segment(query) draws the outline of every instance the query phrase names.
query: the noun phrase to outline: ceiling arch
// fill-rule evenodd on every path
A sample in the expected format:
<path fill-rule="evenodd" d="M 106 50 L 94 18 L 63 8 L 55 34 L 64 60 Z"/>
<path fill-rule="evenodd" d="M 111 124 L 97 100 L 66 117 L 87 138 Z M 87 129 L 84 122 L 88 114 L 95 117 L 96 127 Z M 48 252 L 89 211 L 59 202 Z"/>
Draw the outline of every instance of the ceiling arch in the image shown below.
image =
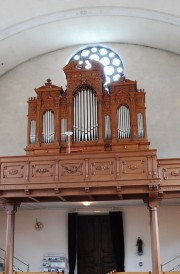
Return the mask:
<path fill-rule="evenodd" d="M 180 26 L 180 17 L 165 13 L 151 10 L 143 9 L 132 8 L 122 7 L 90 7 L 83 9 L 75 9 L 57 12 L 36 17 L 16 24 L 0 31 L 0 41 L 8 38 L 21 32 L 30 30 L 30 29 L 54 22 L 71 19 L 84 17 L 99 16 L 107 16 L 109 17 L 114 16 L 118 16 L 133 17 L 138 19 L 141 18 L 148 20 L 158 21 L 167 24 L 178 26 Z"/>
<path fill-rule="evenodd" d="M 86 44 L 105 43 L 109 42 L 134 44 L 156 48 L 169 51 L 180 55 L 180 16 L 179 12 L 180 8 L 180 4 L 177 0 L 173 2 L 169 0 L 164 1 L 158 0 L 154 3 L 149 3 L 149 1 L 137 1 L 139 0 L 119 1 L 113 0 L 109 6 L 109 1 L 97 0 L 95 4 L 88 0 L 84 1 L 66 1 L 62 4 L 55 0 L 50 2 L 46 0 L 44 1 L 28 1 L 28 7 L 20 0 L 15 3 L 11 0 L 3 2 L 3 7 L 0 12 L 2 20 L 0 24 L 0 76 L 20 64 L 28 60 L 49 52 L 61 49 L 66 47 Z M 9 3 L 16 9 L 16 13 L 12 15 L 9 11 Z"/>

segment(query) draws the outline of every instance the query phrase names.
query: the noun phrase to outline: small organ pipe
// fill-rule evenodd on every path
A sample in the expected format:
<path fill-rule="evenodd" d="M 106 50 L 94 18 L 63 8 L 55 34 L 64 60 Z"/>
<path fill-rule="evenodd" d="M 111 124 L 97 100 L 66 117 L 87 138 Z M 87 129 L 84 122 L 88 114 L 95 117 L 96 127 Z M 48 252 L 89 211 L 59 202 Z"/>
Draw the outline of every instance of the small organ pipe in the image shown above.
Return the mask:
<path fill-rule="evenodd" d="M 61 120 L 61 141 L 65 142 L 66 141 L 66 137 L 65 133 L 67 130 L 67 119 L 63 118 Z"/>
<path fill-rule="evenodd" d="M 84 95 L 83 97 L 84 93 L 83 95 L 84 91 L 83 89 L 81 93 L 80 92 L 81 96 L 81 106 L 82 110 L 81 121 L 81 130 L 82 134 L 81 132 L 82 141 L 84 141 L 84 106 L 85 108 L 84 103 L 84 99 L 83 101 Z"/>
<path fill-rule="evenodd" d="M 111 116 L 107 115 L 104 117 L 105 121 L 105 140 L 110 140 L 111 138 L 111 128 L 110 121 L 110 117 Z"/>
<path fill-rule="evenodd" d="M 90 92 L 90 110 L 91 120 L 90 124 L 91 130 L 91 140 L 93 140 L 93 103 L 92 92 Z"/>
<path fill-rule="evenodd" d="M 79 116 L 78 131 L 78 141 L 82 140 L 81 139 L 81 106 L 80 93 L 78 95 L 79 111 Z M 75 122 L 76 124 L 76 121 Z"/>
<path fill-rule="evenodd" d="M 74 100 L 74 116 L 76 120 L 76 100 Z M 76 137 L 75 135 L 76 131 L 75 126 L 74 124 L 73 128 L 75 139 Z"/>
<path fill-rule="evenodd" d="M 142 113 L 138 113 L 137 116 L 137 122 L 138 132 L 138 136 L 139 138 L 143 138 L 144 136 L 144 131 L 143 118 L 143 114 Z"/>
<path fill-rule="evenodd" d="M 90 124 L 91 120 L 90 119 L 90 92 L 88 88 L 88 91 L 87 103 L 88 107 L 88 131 L 87 129 L 88 133 L 88 140 L 90 140 Z"/>
<path fill-rule="evenodd" d="M 84 91 L 84 105 L 83 103 L 84 107 L 84 111 L 85 109 L 84 114 L 84 125 L 85 137 L 85 141 L 87 141 L 87 126 L 88 112 L 87 96 L 87 94 L 88 90 L 84 90 L 83 93 Z"/>
<path fill-rule="evenodd" d="M 79 125 L 78 112 L 79 108 L 78 101 L 78 97 L 79 96 L 75 97 L 75 115 L 76 119 L 75 117 L 76 122 L 75 127 L 74 125 L 75 131 L 74 135 L 75 141 L 78 141 L 78 135 Z"/>
<path fill-rule="evenodd" d="M 97 100 L 95 100 L 95 124 L 96 130 L 95 128 L 96 135 L 96 139 L 98 139 L 98 119 L 97 106 Z M 96 99 L 96 98 L 95 97 L 95 99 Z"/>
<path fill-rule="evenodd" d="M 34 120 L 32 120 L 30 126 L 30 144 L 32 144 L 36 143 L 36 121 Z"/>
<path fill-rule="evenodd" d="M 126 139 L 130 138 L 130 117 L 129 108 L 125 106 L 120 106 L 118 109 L 117 115 L 118 123 L 117 122 L 118 126 L 118 138 L 121 139 Z"/>
<path fill-rule="evenodd" d="M 52 125 L 51 123 L 52 127 L 52 141 L 50 142 L 54 142 L 55 133 L 54 128 L 54 115 L 51 115 L 52 119 Z"/>
<path fill-rule="evenodd" d="M 43 143 L 50 143 L 54 142 L 54 112 L 51 110 L 46 110 L 48 111 L 44 112 L 43 117 L 43 124 L 42 139 Z"/>

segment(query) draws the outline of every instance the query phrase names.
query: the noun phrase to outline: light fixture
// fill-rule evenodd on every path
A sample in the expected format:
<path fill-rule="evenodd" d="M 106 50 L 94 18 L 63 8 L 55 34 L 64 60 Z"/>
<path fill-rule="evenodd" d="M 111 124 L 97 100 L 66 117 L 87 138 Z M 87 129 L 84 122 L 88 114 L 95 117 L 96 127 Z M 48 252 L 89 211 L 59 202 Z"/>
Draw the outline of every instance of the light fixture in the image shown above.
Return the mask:
<path fill-rule="evenodd" d="M 91 202 L 87 201 L 84 201 L 83 204 L 85 206 L 90 206 Z"/>
<path fill-rule="evenodd" d="M 71 139 L 71 135 L 74 133 L 70 131 L 66 131 L 68 132 L 65 132 L 65 134 L 68 138 L 68 153 L 70 153 L 70 147 Z"/>
<path fill-rule="evenodd" d="M 42 230 L 44 226 L 42 222 L 38 221 L 37 217 L 36 220 L 36 221 L 34 226 L 35 230 Z"/>

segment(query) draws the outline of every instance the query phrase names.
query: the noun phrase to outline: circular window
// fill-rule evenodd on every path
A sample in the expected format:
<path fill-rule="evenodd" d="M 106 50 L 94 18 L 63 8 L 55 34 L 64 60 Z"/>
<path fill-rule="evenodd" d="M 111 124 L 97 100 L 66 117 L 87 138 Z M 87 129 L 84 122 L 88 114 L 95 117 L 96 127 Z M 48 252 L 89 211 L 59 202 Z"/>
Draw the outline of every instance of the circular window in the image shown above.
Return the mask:
<path fill-rule="evenodd" d="M 111 49 L 101 46 L 93 46 L 89 47 L 86 47 L 76 52 L 69 61 L 70 63 L 73 59 L 79 61 L 80 66 L 84 61 L 87 65 L 85 66 L 88 70 L 91 66 L 88 60 L 94 60 L 99 62 L 104 65 L 104 70 L 106 77 L 106 81 L 105 86 L 106 86 L 111 82 L 118 81 L 123 73 L 124 69 L 122 61 L 119 55 Z"/>

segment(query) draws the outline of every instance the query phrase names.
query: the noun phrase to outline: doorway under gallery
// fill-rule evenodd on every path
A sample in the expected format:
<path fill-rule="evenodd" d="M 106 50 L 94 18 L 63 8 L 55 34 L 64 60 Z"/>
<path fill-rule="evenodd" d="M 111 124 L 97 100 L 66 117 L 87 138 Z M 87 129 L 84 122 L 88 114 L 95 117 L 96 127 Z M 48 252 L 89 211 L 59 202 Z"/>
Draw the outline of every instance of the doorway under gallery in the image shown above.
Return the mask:
<path fill-rule="evenodd" d="M 97 215 L 79 215 L 76 213 L 69 213 L 68 220 L 68 242 L 69 264 L 69 273 L 74 274 L 75 267 L 77 264 L 77 273 L 80 274 L 84 273 L 89 274 L 93 273 L 98 274 L 106 274 L 111 271 L 115 269 L 122 272 L 124 271 L 124 242 L 123 223 L 122 212 L 109 212 L 109 214 Z"/>

